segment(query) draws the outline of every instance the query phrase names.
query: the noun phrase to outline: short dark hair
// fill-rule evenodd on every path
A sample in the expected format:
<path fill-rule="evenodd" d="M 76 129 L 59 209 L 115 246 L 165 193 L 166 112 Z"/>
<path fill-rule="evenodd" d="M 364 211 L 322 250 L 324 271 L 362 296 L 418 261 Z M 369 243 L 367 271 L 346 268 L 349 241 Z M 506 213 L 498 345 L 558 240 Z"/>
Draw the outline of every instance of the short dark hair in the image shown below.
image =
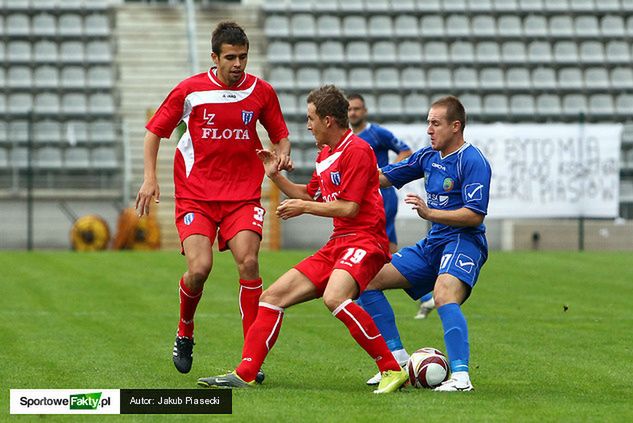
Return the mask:
<path fill-rule="evenodd" d="M 463 105 L 457 97 L 450 95 L 438 99 L 431 104 L 431 107 L 441 106 L 446 107 L 446 117 L 449 122 L 460 121 L 462 134 L 466 125 L 466 114 L 465 109 Z"/>
<path fill-rule="evenodd" d="M 241 46 L 244 45 L 249 49 L 249 41 L 243 28 L 233 21 L 222 21 L 217 25 L 212 34 L 211 45 L 212 43 L 212 51 L 219 56 L 221 52 L 222 45 L 225 44 Z"/>
<path fill-rule="evenodd" d="M 365 100 L 363 96 L 360 93 L 354 92 L 347 95 L 347 97 L 348 101 L 357 99 L 362 101 L 363 105 L 365 105 Z"/>
<path fill-rule="evenodd" d="M 349 103 L 343 92 L 333 85 L 325 85 L 310 92 L 307 97 L 307 103 L 311 103 L 315 105 L 316 114 L 322 119 L 328 116 L 332 116 L 337 123 L 342 128 L 348 128 L 349 124 L 348 115 Z"/>

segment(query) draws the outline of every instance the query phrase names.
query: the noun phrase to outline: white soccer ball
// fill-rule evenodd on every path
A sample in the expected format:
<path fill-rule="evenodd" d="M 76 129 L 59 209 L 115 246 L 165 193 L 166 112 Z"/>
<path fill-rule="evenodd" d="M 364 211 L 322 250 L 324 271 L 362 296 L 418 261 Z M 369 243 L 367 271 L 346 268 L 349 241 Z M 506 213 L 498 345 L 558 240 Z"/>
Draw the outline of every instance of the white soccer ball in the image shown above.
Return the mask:
<path fill-rule="evenodd" d="M 446 356 L 440 351 L 434 348 L 427 347 L 419 349 L 412 354 L 408 361 L 408 366 L 409 380 L 412 386 L 416 388 L 435 388 L 448 379 L 450 373 L 449 366 Z"/>

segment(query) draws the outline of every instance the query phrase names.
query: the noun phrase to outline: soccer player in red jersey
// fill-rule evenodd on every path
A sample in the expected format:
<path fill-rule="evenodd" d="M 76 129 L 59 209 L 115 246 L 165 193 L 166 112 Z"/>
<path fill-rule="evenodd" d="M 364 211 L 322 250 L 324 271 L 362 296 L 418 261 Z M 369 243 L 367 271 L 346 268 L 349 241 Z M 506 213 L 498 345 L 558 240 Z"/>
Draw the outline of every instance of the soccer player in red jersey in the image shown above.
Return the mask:
<path fill-rule="evenodd" d="M 348 102 L 342 92 L 331 84 L 312 91 L 307 98 L 307 128 L 312 132 L 320 151 L 316 160 L 316 168 L 308 185 L 295 184 L 278 173 L 280 159 L 275 153 L 263 150 L 258 153 L 264 163 L 267 175 L 290 199 L 283 201 L 277 210 L 277 215 L 285 220 L 305 213 L 333 218 L 334 229 L 330 240 L 315 254 L 305 259 L 283 275 L 261 295 L 257 317 L 245 339 L 241 363 L 234 372 L 219 376 L 198 379 L 198 384 L 205 387 L 246 387 L 254 385 L 258 370 L 278 337 L 285 308 L 302 302 L 321 297 L 333 315 L 344 323 L 357 343 L 374 359 L 382 373 L 382 379 L 375 393 L 390 393 L 400 388 L 409 377 L 395 359 L 373 321 L 364 310 L 353 302 L 382 267 L 390 259 L 389 244 L 385 229 L 385 215 L 379 191 L 376 158 L 370 146 L 351 132 L 348 121 Z"/>
<path fill-rule="evenodd" d="M 239 306 L 245 336 L 257 313 L 262 284 L 259 272 L 258 257 L 265 211 L 260 204 L 264 168 L 255 151 L 263 148 L 256 129 L 258 119 L 267 131 L 279 159 L 278 170 L 292 168 L 288 132 L 275 91 L 266 81 L 244 72 L 248 59 L 249 41 L 243 29 L 234 22 L 220 22 L 213 32 L 211 57 L 215 65 L 206 72 L 195 75 L 180 82 L 168 95 L 146 127 L 144 151 L 144 180 L 136 198 L 136 205 L 139 215 L 148 214 L 152 197 L 159 201 L 160 192 L 156 176 L 156 161 L 161 138 L 168 138 L 180 122 L 185 122 L 186 130 L 178 142 L 174 160 L 175 208 L 175 220 L 187 264 L 187 270 L 180 280 L 180 318 L 173 354 L 175 367 L 182 373 L 190 372 L 192 364 L 194 315 L 212 266 L 212 247 L 217 234 L 220 252 L 230 248 L 236 263 L 240 279 Z"/>

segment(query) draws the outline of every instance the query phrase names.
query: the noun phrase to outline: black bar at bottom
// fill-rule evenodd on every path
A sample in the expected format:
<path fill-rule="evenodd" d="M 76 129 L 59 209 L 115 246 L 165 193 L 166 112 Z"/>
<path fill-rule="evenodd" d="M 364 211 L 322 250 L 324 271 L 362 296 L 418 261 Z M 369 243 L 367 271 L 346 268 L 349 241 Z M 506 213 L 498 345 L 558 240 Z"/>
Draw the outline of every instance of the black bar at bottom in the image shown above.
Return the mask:
<path fill-rule="evenodd" d="M 232 414 L 232 390 L 182 389 L 120 389 L 120 414 Z"/>

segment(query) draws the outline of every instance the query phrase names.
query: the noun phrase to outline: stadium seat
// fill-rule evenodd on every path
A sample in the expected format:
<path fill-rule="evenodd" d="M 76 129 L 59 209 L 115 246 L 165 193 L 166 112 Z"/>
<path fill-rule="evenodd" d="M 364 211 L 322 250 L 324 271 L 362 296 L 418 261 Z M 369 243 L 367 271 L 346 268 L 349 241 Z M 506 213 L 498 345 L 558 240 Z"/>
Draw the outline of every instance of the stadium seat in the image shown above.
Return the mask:
<path fill-rule="evenodd" d="M 585 69 L 585 79 L 584 77 L 585 87 L 589 90 L 608 90 L 610 86 L 609 77 L 608 73 L 606 69 L 602 67 L 592 67 Z"/>
<path fill-rule="evenodd" d="M 595 94 L 590 96 L 589 101 L 589 113 L 594 117 L 611 117 L 615 112 L 612 96 L 608 94 Z"/>
<path fill-rule="evenodd" d="M 267 13 L 272 13 L 281 12 L 285 13 L 288 7 L 286 0 L 263 0 L 262 9 Z"/>
<path fill-rule="evenodd" d="M 267 54 L 267 58 L 269 63 L 288 63 L 292 61 L 292 48 L 290 43 L 278 41 L 279 42 L 271 42 L 268 47 Z"/>
<path fill-rule="evenodd" d="M 9 113 L 23 114 L 28 112 L 32 109 L 33 105 L 33 99 L 31 94 L 25 93 L 11 93 L 7 98 L 7 108 Z"/>
<path fill-rule="evenodd" d="M 571 10 L 575 12 L 589 12 L 591 13 L 595 11 L 594 0 L 569 0 L 570 11 Z"/>
<path fill-rule="evenodd" d="M 479 75 L 479 83 L 480 89 L 485 90 L 499 91 L 505 88 L 504 74 L 501 68 L 495 67 L 490 68 L 484 68 L 480 70 Z"/>
<path fill-rule="evenodd" d="M 97 36 L 104 37 L 108 36 L 111 32 L 109 20 L 107 15 L 102 13 L 94 13 L 86 16 L 84 21 L 85 27 L 85 32 L 87 36 Z"/>
<path fill-rule="evenodd" d="M 90 113 L 95 114 L 110 114 L 114 113 L 114 104 L 112 96 L 109 94 L 100 93 L 96 93 L 89 96 L 89 109 Z"/>
<path fill-rule="evenodd" d="M 354 64 L 364 64 L 369 63 L 370 59 L 370 52 L 368 43 L 364 41 L 354 41 L 347 44 L 345 57 L 347 62 Z"/>
<path fill-rule="evenodd" d="M 577 37 L 592 38 L 599 37 L 600 33 L 598 21 L 596 16 L 583 15 L 575 17 L 575 33 Z"/>
<path fill-rule="evenodd" d="M 113 121 L 100 119 L 94 121 L 90 123 L 89 129 L 90 133 L 90 139 L 91 143 L 113 143 L 117 140 L 115 128 Z"/>
<path fill-rule="evenodd" d="M 5 169 L 9 167 L 8 153 L 7 149 L 4 148 L 0 148 L 0 169 Z"/>
<path fill-rule="evenodd" d="M 57 31 L 56 22 L 55 16 L 49 13 L 39 13 L 33 17 L 32 22 L 33 27 L 32 30 L 32 34 L 39 36 L 52 36 L 56 35 Z"/>
<path fill-rule="evenodd" d="M 524 19 L 524 23 L 523 27 L 524 29 L 524 33 L 526 37 L 543 37 L 547 36 L 547 26 L 546 17 L 539 15 L 527 15 Z"/>
<path fill-rule="evenodd" d="M 418 20 L 414 16 L 407 14 L 395 16 L 394 26 L 394 30 L 396 37 L 407 38 L 414 38 L 419 36 Z"/>
<path fill-rule="evenodd" d="M 577 64 L 579 60 L 578 50 L 576 42 L 572 41 L 557 41 L 554 46 L 554 62 L 561 64 Z"/>
<path fill-rule="evenodd" d="M 369 17 L 368 26 L 368 33 L 369 37 L 378 38 L 392 38 L 394 34 L 393 30 L 392 21 L 390 17 L 386 15 L 375 15 Z"/>
<path fill-rule="evenodd" d="M 570 15 L 554 15 L 549 18 L 549 30 L 550 36 L 554 38 L 563 37 L 572 37 L 574 34 L 574 26 L 572 18 Z"/>
<path fill-rule="evenodd" d="M 33 129 L 33 138 L 36 143 L 58 143 L 62 140 L 61 130 L 61 126 L 59 122 L 54 120 L 46 119 L 35 121 Z"/>
<path fill-rule="evenodd" d="M 112 169 L 117 168 L 119 163 L 117 159 L 116 152 L 110 147 L 97 147 L 92 150 L 91 159 L 92 166 L 102 169 Z"/>
<path fill-rule="evenodd" d="M 306 91 L 310 91 L 315 88 L 319 87 L 321 84 L 321 78 L 319 69 L 312 67 L 299 68 L 296 75 L 296 85 L 298 89 Z"/>
<path fill-rule="evenodd" d="M 424 44 L 424 63 L 434 64 L 447 63 L 448 61 L 448 48 L 446 43 L 442 41 L 429 41 Z"/>
<path fill-rule="evenodd" d="M 479 42 L 476 47 L 476 58 L 478 63 L 483 64 L 488 64 L 499 63 L 500 59 L 500 55 L 499 48 L 497 42 L 487 41 Z"/>
<path fill-rule="evenodd" d="M 482 114 L 483 112 L 481 97 L 476 94 L 464 94 L 458 97 L 463 105 L 466 111 L 467 115 L 478 116 Z"/>
<path fill-rule="evenodd" d="M 403 114 L 402 101 L 401 96 L 396 94 L 383 94 L 378 97 L 378 110 L 380 114 L 384 116 L 395 117 L 399 117 Z"/>
<path fill-rule="evenodd" d="M 578 117 L 580 113 L 587 113 L 588 108 L 585 96 L 581 94 L 568 94 L 563 97 L 563 106 L 562 110 L 563 114 L 569 117 Z"/>
<path fill-rule="evenodd" d="M 541 12 L 543 9 L 543 0 L 519 0 L 519 9 L 523 12 L 529 12 L 527 13 L 536 12 Z"/>
<path fill-rule="evenodd" d="M 558 74 L 559 87 L 564 90 L 572 90 L 577 91 L 582 89 L 584 85 L 583 80 L 582 71 L 577 67 L 566 67 L 559 69 Z"/>
<path fill-rule="evenodd" d="M 319 57 L 317 45 L 315 42 L 309 41 L 301 41 L 294 44 L 294 63 L 300 63 L 313 64 L 319 62 Z"/>
<path fill-rule="evenodd" d="M 66 149 L 64 153 L 64 167 L 72 169 L 84 169 L 89 167 L 90 163 L 89 152 L 87 148 L 74 146 Z"/>
<path fill-rule="evenodd" d="M 268 80 L 273 87 L 277 90 L 291 90 L 295 88 L 294 72 L 291 68 L 287 67 L 273 67 L 270 71 L 268 78 Z"/>
<path fill-rule="evenodd" d="M 316 34 L 316 26 L 313 14 L 305 14 L 297 14 L 292 16 L 290 24 L 290 35 L 294 38 L 304 38 L 313 39 Z"/>
<path fill-rule="evenodd" d="M 281 109 L 284 115 L 291 115 L 296 114 L 298 110 L 297 107 L 297 101 L 296 97 L 292 94 L 286 93 L 279 93 L 278 98 L 280 103 Z M 302 107 L 303 109 L 303 104 Z"/>
<path fill-rule="evenodd" d="M 497 119 L 502 119 L 506 118 L 509 110 L 507 97 L 505 95 L 497 94 L 484 95 L 483 108 L 484 115 Z"/>
<path fill-rule="evenodd" d="M 524 42 L 519 41 L 507 41 L 502 43 L 501 49 L 502 59 L 504 63 L 513 64 L 524 64 L 527 60 L 527 55 Z"/>
<path fill-rule="evenodd" d="M 385 63 L 392 64 L 396 62 L 397 58 L 397 52 L 395 43 L 388 41 L 379 41 L 372 44 L 371 51 L 371 59 L 374 64 L 381 64 Z"/>
<path fill-rule="evenodd" d="M 519 17 L 515 15 L 504 15 L 499 17 L 497 21 L 498 27 L 499 36 L 503 38 L 514 37 L 519 37 L 523 35 L 522 27 L 522 23 Z"/>
<path fill-rule="evenodd" d="M 417 0 L 417 11 L 425 13 L 438 13 L 444 11 L 443 0 Z M 458 2 L 454 2 L 454 10 L 458 10 L 459 6 Z M 463 1 L 461 5 L 464 12 L 465 5 Z"/>
<path fill-rule="evenodd" d="M 93 66 L 88 69 L 87 80 L 87 84 L 89 88 L 95 88 L 108 89 L 113 87 L 114 83 L 114 78 L 113 74 L 112 67 L 108 66 Z"/>
<path fill-rule="evenodd" d="M 451 89 L 453 85 L 451 71 L 449 68 L 432 67 L 434 68 L 429 69 L 427 75 L 427 84 L 428 88 L 437 89 L 443 90 L 443 91 Z"/>
<path fill-rule="evenodd" d="M 616 98 L 616 109 L 619 116 L 629 118 L 633 115 L 633 94 L 619 94 Z"/>
<path fill-rule="evenodd" d="M 621 12 L 622 10 L 619 0 L 600 0 L 596 2 L 596 11 L 599 12 Z"/>
<path fill-rule="evenodd" d="M 317 29 L 317 33 L 319 37 L 324 38 L 340 38 L 342 33 L 340 19 L 336 16 L 328 15 L 318 16 L 316 25 Z"/>
<path fill-rule="evenodd" d="M 7 130 L 7 134 L 9 142 L 14 143 L 24 143 L 28 141 L 29 133 L 28 135 L 29 130 L 28 126 L 29 124 L 27 120 L 19 119 L 13 119 L 9 121 Z"/>
<path fill-rule="evenodd" d="M 364 7 L 363 0 L 339 0 L 339 9 L 345 14 L 352 12 L 358 13 L 364 11 Z"/>
<path fill-rule="evenodd" d="M 580 59 L 583 64 L 600 64 L 604 62 L 605 58 L 604 52 L 604 48 L 602 43 L 598 41 L 585 41 L 580 44 Z"/>
<path fill-rule="evenodd" d="M 524 67 L 517 67 L 513 68 L 509 68 L 506 72 L 506 81 L 508 89 L 513 90 L 526 90 L 531 88 L 531 82 L 530 74 L 528 69 Z"/>
<path fill-rule="evenodd" d="M 507 13 L 505 12 L 517 13 L 520 9 L 519 10 L 518 0 L 493 0 L 493 10 L 498 13 Z"/>
<path fill-rule="evenodd" d="M 338 12 L 339 8 L 338 0 L 321 0 L 313 2 L 313 6 L 314 10 L 318 13 L 334 13 Z"/>
<path fill-rule="evenodd" d="M 446 17 L 446 28 L 449 28 L 451 36 L 458 37 L 469 37 L 471 34 L 471 25 L 469 17 L 465 15 L 457 14 L 452 14 Z"/>
<path fill-rule="evenodd" d="M 62 155 L 60 150 L 56 147 L 43 147 L 35 150 L 35 155 L 34 166 L 40 168 L 61 168 L 62 164 Z"/>
<path fill-rule="evenodd" d="M 494 37 L 497 35 L 496 26 L 496 22 L 494 17 L 490 15 L 477 15 L 472 18 L 472 28 L 473 34 L 477 37 Z"/>
<path fill-rule="evenodd" d="M 416 0 L 401 0 L 397 1 L 392 1 L 391 5 L 391 9 L 394 11 L 396 15 L 411 14 L 417 12 L 417 7 Z"/>
<path fill-rule="evenodd" d="M 467 0 L 451 0 L 449 3 L 445 0 L 442 1 L 444 9 L 446 9 L 446 5 L 450 4 L 450 10 L 463 13 L 467 12 L 468 9 Z M 426 2 L 425 0 L 420 0 L 419 3 L 422 7 Z"/>
<path fill-rule="evenodd" d="M 26 168 L 28 165 L 28 153 L 27 148 L 23 147 L 15 147 L 11 149 L 10 156 L 10 160 L 9 160 L 11 167 L 18 168 Z"/>
<path fill-rule="evenodd" d="M 14 64 L 21 63 L 26 63 L 31 61 L 31 44 L 26 41 L 9 41 L 7 44 L 7 58 L 9 62 L 13 62 Z"/>
<path fill-rule="evenodd" d="M 87 103 L 85 95 L 78 93 L 67 93 L 62 96 L 61 108 L 63 112 L 67 114 L 86 114 L 88 110 Z"/>
<path fill-rule="evenodd" d="M 390 11 L 391 7 L 389 0 L 365 0 L 365 9 L 369 14 L 380 13 L 384 13 Z"/>
<path fill-rule="evenodd" d="M 83 66 L 66 66 L 62 68 L 61 75 L 61 83 L 62 87 L 67 88 L 84 88 L 86 84 L 85 78 L 85 74 Z"/>
<path fill-rule="evenodd" d="M 60 58 L 62 62 L 69 63 L 82 63 L 84 59 L 84 46 L 82 42 L 78 41 L 63 41 L 60 46 Z"/>
<path fill-rule="evenodd" d="M 379 89 L 395 90 L 399 90 L 401 86 L 399 74 L 397 69 L 393 67 L 385 67 L 383 68 L 376 68 L 374 71 L 375 87 Z"/>
<path fill-rule="evenodd" d="M 547 64 L 551 63 L 552 59 L 552 55 L 550 43 L 546 41 L 532 41 L 528 46 L 528 59 L 530 63 L 537 64 Z"/>
<path fill-rule="evenodd" d="M 354 89 L 359 90 L 370 90 L 374 87 L 374 83 L 371 69 L 364 67 L 354 68 L 349 71 L 349 86 Z"/>
<path fill-rule="evenodd" d="M 16 36 L 26 36 L 30 34 L 30 28 L 31 28 L 29 16 L 27 14 L 17 13 L 13 13 L 6 16 L 5 27 L 5 31 L 7 35 L 11 37 Z"/>
<path fill-rule="evenodd" d="M 631 62 L 631 57 L 630 50 L 628 42 L 616 40 L 613 40 L 606 43 L 606 59 L 607 63 L 614 64 L 623 64 Z"/>
<path fill-rule="evenodd" d="M 275 15 L 270 15 L 266 17 L 264 25 L 264 31 L 265 35 L 269 38 L 284 38 L 289 37 L 290 33 L 290 27 L 287 16 Z"/>
<path fill-rule="evenodd" d="M 453 72 L 454 87 L 459 90 L 474 90 L 478 88 L 478 78 L 477 73 L 475 69 L 471 67 L 458 67 Z"/>
<path fill-rule="evenodd" d="M 549 117 L 555 120 L 557 120 L 562 111 L 559 96 L 554 94 L 542 94 L 536 97 L 536 111 L 540 117 Z"/>
<path fill-rule="evenodd" d="M 487 13 L 493 11 L 493 7 L 492 0 L 468 0 L 468 9 L 472 14 L 472 12 L 477 13 Z"/>
<path fill-rule="evenodd" d="M 358 38 L 365 39 L 368 37 L 367 26 L 366 21 L 364 16 L 360 15 L 352 15 L 350 16 L 345 16 L 343 19 L 342 28 L 343 36 L 346 38 Z"/>
<path fill-rule="evenodd" d="M 533 87 L 539 90 L 550 90 L 556 88 L 556 76 L 554 71 L 552 68 L 542 67 L 538 67 L 532 70 L 532 79 L 531 77 Z"/>
<path fill-rule="evenodd" d="M 82 16 L 78 14 L 72 13 L 66 13 L 59 16 L 58 21 L 58 32 L 61 36 L 80 37 L 83 35 L 83 27 Z"/>
<path fill-rule="evenodd" d="M 456 41 L 451 44 L 450 48 L 450 52 L 451 62 L 454 64 L 472 64 L 475 60 L 475 55 L 474 48 L 472 43 L 467 41 Z"/>
<path fill-rule="evenodd" d="M 629 90 L 633 88 L 633 69 L 628 66 L 619 66 L 613 68 L 610 73 L 610 79 L 612 88 L 616 90 L 620 90 L 625 89 Z"/>
<path fill-rule="evenodd" d="M 343 44 L 338 41 L 327 41 L 320 44 L 320 57 L 325 57 L 329 63 L 335 64 L 340 63 L 344 63 L 346 60 Z"/>
<path fill-rule="evenodd" d="M 8 68 L 7 82 L 10 88 L 30 88 L 33 84 L 32 76 L 30 67 L 18 65 L 19 66 L 12 66 Z"/>
<path fill-rule="evenodd" d="M 322 77 L 322 84 L 334 84 L 341 88 L 348 88 L 347 72 L 339 67 L 330 67 L 323 70 Z"/>
<path fill-rule="evenodd" d="M 601 18 L 600 23 L 600 30 L 603 37 L 620 37 L 625 36 L 626 32 L 625 29 L 624 20 L 621 16 L 613 15 L 606 15 Z"/>
<path fill-rule="evenodd" d="M 424 95 L 416 93 L 410 93 L 404 97 L 403 108 L 404 106 L 404 114 L 411 116 L 419 117 L 422 121 L 426 121 L 426 115 L 428 110 L 429 102 L 428 97 Z"/>
<path fill-rule="evenodd" d="M 401 80 L 402 86 L 413 90 L 426 88 L 426 80 L 424 70 L 419 67 L 415 66 L 416 67 L 406 67 L 402 69 L 401 76 Z"/>
<path fill-rule="evenodd" d="M 69 120 L 65 122 L 63 129 L 63 137 L 69 141 L 69 143 L 85 143 L 88 139 L 87 123 L 82 120 Z"/>
<path fill-rule="evenodd" d="M 34 75 L 34 86 L 38 88 L 57 88 L 59 85 L 59 79 L 58 70 L 56 66 L 45 65 L 35 68 Z"/>
<path fill-rule="evenodd" d="M 36 94 L 34 101 L 34 109 L 36 113 L 47 114 L 58 114 L 60 111 L 60 107 L 59 96 L 55 93 L 45 92 L 43 93 Z"/>
<path fill-rule="evenodd" d="M 86 58 L 89 62 L 100 63 L 110 63 L 112 60 L 112 55 L 111 48 L 109 42 L 105 41 L 91 41 L 86 44 Z"/>
<path fill-rule="evenodd" d="M 437 15 L 432 14 L 421 17 L 419 28 L 420 28 L 419 36 L 430 38 L 439 38 L 444 37 L 445 33 L 444 21 L 442 15 Z"/>
<path fill-rule="evenodd" d="M 536 110 L 535 106 L 534 99 L 531 95 L 522 94 L 513 95 L 510 99 L 510 110 L 511 114 L 515 117 L 533 117 Z"/>
<path fill-rule="evenodd" d="M 9 140 L 7 132 L 8 122 L 1 120 L 0 121 L 0 144 L 5 144 Z M 4 95 L 0 96 L 0 101 L 4 101 Z"/>
<path fill-rule="evenodd" d="M 627 34 L 629 37 L 633 36 L 633 15 L 632 15 L 628 17 L 626 21 L 626 28 Z"/>
<path fill-rule="evenodd" d="M 46 40 L 37 41 L 34 45 L 34 53 L 33 55 L 36 62 L 43 63 L 52 63 L 57 61 L 58 57 L 58 45 L 51 41 Z"/>
<path fill-rule="evenodd" d="M 420 64 L 423 59 L 422 47 L 420 43 L 416 41 L 404 41 L 397 44 L 398 53 L 397 54 L 399 64 Z"/>
<path fill-rule="evenodd" d="M 548 12 L 567 12 L 569 9 L 568 0 L 544 0 L 544 10 Z"/>

